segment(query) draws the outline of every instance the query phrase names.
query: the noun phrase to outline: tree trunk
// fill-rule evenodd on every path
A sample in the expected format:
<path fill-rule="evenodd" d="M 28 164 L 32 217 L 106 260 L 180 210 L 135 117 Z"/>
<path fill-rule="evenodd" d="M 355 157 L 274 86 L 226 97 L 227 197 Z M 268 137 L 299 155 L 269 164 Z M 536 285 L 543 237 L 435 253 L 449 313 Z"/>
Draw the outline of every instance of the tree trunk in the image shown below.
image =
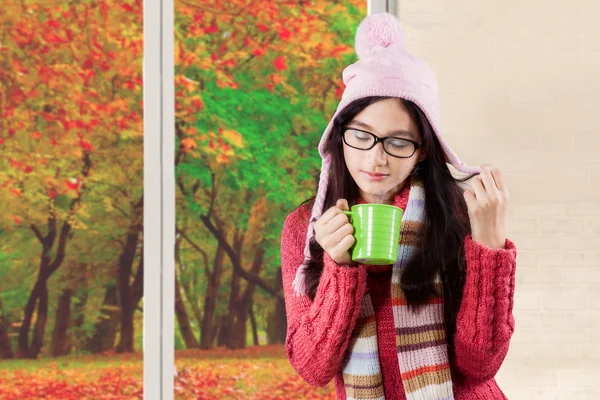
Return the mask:
<path fill-rule="evenodd" d="M 203 319 L 202 314 L 200 311 L 200 309 L 194 300 L 195 300 L 194 296 L 193 296 L 189 294 L 193 292 L 189 290 L 186 290 L 184 285 L 182 285 L 183 291 L 188 299 L 189 299 L 189 304 L 192 311 L 193 317 L 197 324 L 197 326 L 201 327 L 202 325 Z M 200 335 L 201 331 L 200 333 L 199 331 L 199 337 Z M 214 342 L 210 342 L 211 344 Z M 214 326 L 214 321 L 213 324 Z"/>
<path fill-rule="evenodd" d="M 37 358 L 43 346 L 44 334 L 48 316 L 49 295 L 47 285 L 47 280 L 43 282 L 43 283 L 38 305 L 37 318 L 34 326 L 33 337 L 30 349 L 31 358 Z"/>
<path fill-rule="evenodd" d="M 217 249 L 212 271 L 212 273 L 207 273 L 207 285 L 206 294 L 204 302 L 203 316 L 201 330 L 200 349 L 208 349 L 212 348 L 214 332 L 214 315 L 218 292 L 221 284 L 221 280 L 223 272 L 223 264 L 225 252 L 220 244 Z"/>
<path fill-rule="evenodd" d="M 267 316 L 267 338 L 269 344 L 284 344 L 286 339 L 287 331 L 287 323 L 285 306 L 285 302 L 281 299 L 277 299 L 274 310 Z M 283 287 L 281 269 L 280 267 L 276 275 L 275 289 L 283 292 Z"/>
<path fill-rule="evenodd" d="M 179 282 L 178 273 L 175 280 L 175 310 L 176 316 L 181 334 L 184 340 L 187 349 L 196 348 L 200 347 L 198 341 L 194 335 L 181 293 L 181 286 Z"/>
<path fill-rule="evenodd" d="M 95 326 L 95 332 L 93 336 L 88 342 L 86 347 L 91 353 L 95 354 L 104 352 L 113 349 L 119 321 L 119 317 L 120 311 L 118 305 L 118 292 L 116 284 L 111 284 L 106 291 L 101 313 L 102 313 Z"/>
<path fill-rule="evenodd" d="M 43 338 L 47 317 L 48 301 L 47 278 L 41 271 L 32 290 L 25 308 L 24 319 L 22 324 L 19 329 L 17 357 L 22 358 L 37 358 L 43 343 Z M 29 341 L 29 334 L 34 314 L 37 306 L 37 313 L 35 323 L 33 329 L 33 337 L 30 345 Z M 40 269 L 42 271 L 46 270 L 49 262 L 49 257 L 43 257 Z"/>
<path fill-rule="evenodd" d="M 12 349 L 10 338 L 8 335 L 8 328 L 10 325 L 8 320 L 3 315 L 2 299 L 0 296 L 0 359 L 13 358 L 14 356 Z"/>
<path fill-rule="evenodd" d="M 119 277 L 118 281 L 119 297 L 119 301 L 121 309 L 120 318 L 120 339 L 117 348 L 117 352 L 121 353 L 128 352 L 133 352 L 134 329 L 133 324 L 133 319 L 136 305 L 132 304 L 130 285 L 131 273 L 136 252 L 139 235 L 139 231 L 130 231 L 127 237 L 126 243 L 122 251 L 119 261 L 118 273 Z"/>
<path fill-rule="evenodd" d="M 253 342 L 254 346 L 258 346 L 259 344 L 258 334 L 257 329 L 257 325 L 255 316 L 253 308 L 253 304 L 250 307 L 249 313 L 251 324 L 253 336 Z"/>
<path fill-rule="evenodd" d="M 236 324 L 237 310 L 240 299 L 240 276 L 233 270 L 231 277 L 230 294 L 228 306 L 228 312 L 225 321 L 224 327 L 226 331 L 226 335 L 225 346 L 228 348 L 233 349 L 237 348 L 236 344 L 237 340 L 236 329 Z M 242 248 L 244 237 L 237 229 L 234 234 L 234 247 L 237 252 L 236 256 L 241 259 Z"/>
<path fill-rule="evenodd" d="M 17 356 L 25 358 L 37 358 L 42 348 L 48 311 L 48 296 L 47 281 L 61 265 L 66 255 L 66 248 L 71 232 L 71 226 L 67 217 L 58 231 L 56 216 L 51 210 L 47 220 L 47 235 L 43 234 L 35 224 L 29 225 L 42 246 L 41 260 L 37 278 L 24 310 L 24 318 L 19 331 Z M 68 215 L 72 217 L 81 201 L 81 196 L 85 188 L 85 182 L 81 187 L 77 197 L 71 201 Z M 82 169 L 81 174 L 84 178 L 88 176 L 92 163 L 88 152 L 84 152 Z M 36 321 L 33 330 L 33 337 L 30 345 L 29 337 L 32 320 L 37 305 Z M 54 259 L 50 255 L 56 243 Z"/>
<path fill-rule="evenodd" d="M 55 319 L 55 325 L 52 337 L 51 348 L 51 355 L 54 357 L 64 356 L 70 353 L 71 347 L 70 339 L 68 335 L 68 332 L 71 325 L 71 301 L 73 294 L 73 289 L 64 289 L 60 296 Z"/>
<path fill-rule="evenodd" d="M 134 314 L 137 307 L 137 303 L 133 297 L 130 282 L 133 265 L 136 257 L 138 244 L 143 225 L 141 221 L 143 218 L 143 200 L 139 200 L 132 208 L 132 215 L 126 241 L 119 258 L 118 271 L 118 280 L 119 298 L 121 310 L 120 339 L 117 348 L 118 353 L 134 352 Z M 138 270 L 138 275 L 143 274 L 143 265 L 141 261 Z M 134 282 L 134 286 L 138 278 L 137 275 Z"/>
<path fill-rule="evenodd" d="M 3 323 L 3 321 L 0 321 L 0 359 L 13 358 L 14 354 L 12 350 L 11 345 L 10 339 L 8 335 L 7 328 L 7 324 Z"/>
<path fill-rule="evenodd" d="M 229 332 L 230 336 L 228 348 L 233 349 L 240 349 L 246 347 L 247 339 L 247 328 L 246 330 L 248 315 L 252 306 L 255 289 L 255 285 L 250 282 L 247 283 L 246 288 L 241 296 L 239 294 L 239 275 L 234 272 L 233 277 L 238 276 L 238 280 L 236 289 L 235 298 L 232 302 L 230 297 L 230 307 L 232 303 L 234 307 L 235 322 L 230 316 L 230 326 L 234 326 L 234 329 Z M 261 245 L 259 245 L 254 258 L 250 273 L 257 276 L 262 266 L 264 253 Z M 232 282 L 232 295 L 234 292 L 234 287 Z"/>
<path fill-rule="evenodd" d="M 77 285 L 77 289 L 74 294 L 75 301 L 73 305 L 73 319 L 72 338 L 75 340 L 74 347 L 81 348 L 81 340 L 84 336 L 85 332 L 84 328 L 85 318 L 85 313 L 89 292 L 88 280 L 86 276 L 87 268 L 87 264 L 82 262 L 83 263 L 79 263 L 79 277 Z"/>
<path fill-rule="evenodd" d="M 227 345 L 229 338 L 229 330 L 228 321 L 229 319 L 227 315 L 223 316 L 218 316 L 218 327 L 215 333 L 217 340 L 217 346 L 219 347 Z"/>
<path fill-rule="evenodd" d="M 237 349 L 238 347 L 237 343 L 240 341 L 240 336 L 243 335 L 243 339 L 245 339 L 245 328 L 243 333 L 236 330 L 240 327 L 236 323 L 236 321 L 240 316 L 238 309 L 240 301 L 240 276 L 234 271 L 232 271 L 228 309 L 226 324 L 228 336 L 227 338 L 226 347 L 230 349 Z"/>
<path fill-rule="evenodd" d="M 248 314 L 246 305 L 242 301 L 238 301 L 235 312 L 236 316 L 234 324 L 234 328 L 232 332 L 230 332 L 230 343 L 228 348 L 233 349 L 241 349 L 246 348 L 247 338 L 247 324 Z"/>
<path fill-rule="evenodd" d="M 45 255 L 49 250 L 44 249 L 39 272 L 38 277 L 30 294 L 25 307 L 23 320 L 19 330 L 18 339 L 17 357 L 22 358 L 36 358 L 31 356 L 29 350 L 29 333 L 35 309 L 42 291 L 42 280 L 44 280 L 42 273 L 47 267 L 50 261 L 50 257 Z"/>
<path fill-rule="evenodd" d="M 183 291 L 183 285 L 181 281 L 181 272 L 183 264 L 181 258 L 181 241 L 184 239 L 180 236 L 177 236 L 175 243 L 175 263 L 176 261 L 175 270 L 175 313 L 178 323 L 179 329 L 187 349 L 199 347 L 199 343 L 194 334 L 183 298 L 182 289 Z"/>

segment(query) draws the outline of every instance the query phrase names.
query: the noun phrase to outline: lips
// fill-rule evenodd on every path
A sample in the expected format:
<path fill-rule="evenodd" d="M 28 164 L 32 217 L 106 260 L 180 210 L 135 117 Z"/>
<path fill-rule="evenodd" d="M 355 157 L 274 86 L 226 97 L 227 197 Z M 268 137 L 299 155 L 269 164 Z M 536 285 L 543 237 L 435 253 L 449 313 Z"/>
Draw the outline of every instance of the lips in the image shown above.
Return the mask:
<path fill-rule="evenodd" d="M 378 173 L 365 171 L 362 171 L 369 179 L 379 181 L 385 179 L 389 174 Z"/>
<path fill-rule="evenodd" d="M 389 174 L 378 173 L 374 172 L 362 171 L 365 172 L 367 174 L 374 176 L 388 176 Z"/>

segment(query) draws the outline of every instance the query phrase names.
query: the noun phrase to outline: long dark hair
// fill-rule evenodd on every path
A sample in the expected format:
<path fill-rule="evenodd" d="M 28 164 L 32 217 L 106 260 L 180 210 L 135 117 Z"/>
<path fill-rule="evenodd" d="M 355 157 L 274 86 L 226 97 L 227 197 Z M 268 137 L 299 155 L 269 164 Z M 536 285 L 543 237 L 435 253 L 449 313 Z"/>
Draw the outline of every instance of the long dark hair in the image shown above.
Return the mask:
<path fill-rule="evenodd" d="M 407 264 L 402 273 L 401 284 L 409 307 L 416 308 L 422 305 L 432 296 L 438 294 L 434 285 L 435 274 L 441 273 L 444 302 L 444 315 L 446 335 L 449 346 L 449 356 L 453 357 L 453 339 L 456 327 L 456 319 L 461 302 L 464 287 L 466 263 L 463 248 L 465 236 L 471 232 L 467 207 L 463 197 L 463 190 L 458 184 L 466 181 L 477 174 L 458 179 L 452 175 L 445 161 L 441 146 L 428 120 L 420 108 L 413 102 L 399 98 L 420 130 L 423 141 L 422 149 L 423 161 L 419 161 L 410 175 L 416 175 L 422 179 L 426 196 L 425 207 L 425 223 L 420 245 L 414 256 Z M 332 133 L 326 149 L 332 156 L 332 177 L 326 194 L 323 211 L 335 205 L 336 201 L 341 198 L 347 199 L 350 207 L 356 203 L 358 195 L 358 188 L 345 165 L 342 145 L 341 128 L 347 124 L 366 107 L 389 97 L 365 97 L 351 103 L 341 111 L 334 121 Z M 317 291 L 323 267 L 323 250 L 313 237 L 310 243 L 311 260 L 307 264 L 306 274 L 307 294 L 312 301 Z M 300 207 L 307 207 L 309 216 L 315 195 L 302 203 Z"/>

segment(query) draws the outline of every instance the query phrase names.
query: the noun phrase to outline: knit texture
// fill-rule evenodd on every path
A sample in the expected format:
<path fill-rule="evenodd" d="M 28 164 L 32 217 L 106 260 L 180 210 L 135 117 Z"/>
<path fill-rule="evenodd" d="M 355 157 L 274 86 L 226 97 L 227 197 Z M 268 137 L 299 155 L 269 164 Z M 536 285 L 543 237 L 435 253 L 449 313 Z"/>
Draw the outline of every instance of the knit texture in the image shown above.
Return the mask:
<path fill-rule="evenodd" d="M 323 274 L 313 303 L 305 296 L 295 296 L 290 286 L 303 255 L 303 238 L 308 227 L 309 209 L 299 208 L 289 215 L 285 222 L 281 241 L 282 269 L 288 325 L 286 349 L 291 364 L 308 383 L 318 386 L 325 386 L 335 377 L 338 399 L 347 399 L 343 370 L 343 366 L 360 313 L 360 306 L 367 290 L 371 294 L 383 391 L 380 398 L 391 399 L 406 399 L 404 386 L 407 376 L 400 373 L 402 360 L 398 354 L 391 292 L 392 274 L 388 266 L 360 265 L 354 268 L 337 265 L 325 252 Z M 450 361 L 450 366 L 454 398 L 458 400 L 493 399 L 506 399 L 493 378 L 507 353 L 514 326 L 512 312 L 516 250 L 513 243 L 506 239 L 506 249 L 490 249 L 475 242 L 468 236 L 465 240 L 467 271 L 463 301 L 458 316 L 454 342 L 456 357 Z M 395 205 L 405 209 L 407 199 L 401 195 L 395 197 Z M 367 273 L 372 286 L 367 288 Z"/>
<path fill-rule="evenodd" d="M 392 269 L 391 293 L 400 371 L 407 400 L 432 400 L 453 399 L 452 387 L 443 322 L 443 297 L 441 293 L 441 279 L 437 276 L 435 283 L 439 295 L 433 297 L 416 311 L 409 309 L 400 283 L 402 271 L 417 249 L 423 226 L 425 214 L 424 210 L 425 192 L 421 181 L 414 176 L 410 180 L 410 190 L 408 203 L 402 217 L 398 258 Z M 381 399 L 383 395 L 383 387 L 377 342 L 374 313 L 371 296 L 366 292 L 362 300 L 361 309 L 346 357 L 343 363 L 343 376 L 347 398 L 370 400 Z"/>
<path fill-rule="evenodd" d="M 322 135 L 318 148 L 322 161 L 319 182 L 304 245 L 304 261 L 310 260 L 309 242 L 314 235 L 314 223 L 322 215 L 325 198 L 329 184 L 331 164 L 331 155 L 325 152 L 326 145 L 330 137 L 335 119 L 346 106 L 358 99 L 371 96 L 384 96 L 402 98 L 414 102 L 423 112 L 431 125 L 443 151 L 445 159 L 458 170 L 465 173 L 480 172 L 481 167 L 471 167 L 462 162 L 443 139 L 440 123 L 439 98 L 438 87 L 434 73 L 426 63 L 405 49 L 406 34 L 399 20 L 390 13 L 378 13 L 367 16 L 360 24 L 355 35 L 355 49 L 359 59 L 344 69 L 342 76 L 345 87 L 342 97 L 335 112 Z M 306 264 L 301 263 L 292 285 L 297 295 L 301 296 L 306 293 L 306 287 L 304 273 Z"/>

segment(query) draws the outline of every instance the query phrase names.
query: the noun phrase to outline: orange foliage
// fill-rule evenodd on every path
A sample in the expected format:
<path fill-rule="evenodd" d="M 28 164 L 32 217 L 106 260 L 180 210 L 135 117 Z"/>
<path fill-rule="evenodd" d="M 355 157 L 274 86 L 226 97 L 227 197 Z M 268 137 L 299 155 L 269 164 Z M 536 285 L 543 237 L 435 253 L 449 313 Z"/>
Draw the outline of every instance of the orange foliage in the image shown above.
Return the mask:
<path fill-rule="evenodd" d="M 125 169 L 119 167 L 119 157 L 130 166 L 132 159 L 141 159 L 143 126 L 141 102 L 142 98 L 142 0 L 115 1 L 101 0 L 95 3 L 63 1 L 39 4 L 24 3 L 17 0 L 5 0 L 0 9 L 0 24 L 4 27 L 0 61 L 0 102 L 0 193 L 0 202 L 13 211 L 20 220 L 42 225 L 47 219 L 47 199 L 63 195 L 71 197 L 85 186 L 90 190 L 92 183 L 110 177 L 112 183 L 125 185 L 129 182 L 113 182 L 119 179 L 115 171 L 100 171 L 103 160 L 109 160 L 117 172 Z M 81 176 L 85 155 L 92 156 L 90 178 Z M 65 183 L 49 191 L 46 182 L 50 177 Z M 0 225 L 19 222 L 0 216 Z M 119 137 L 126 139 L 137 137 L 137 142 L 127 141 L 118 146 Z M 20 199 L 10 195 L 18 189 L 21 193 Z M 127 174 L 134 177 L 137 173 L 129 167 Z"/>
<path fill-rule="evenodd" d="M 336 396 L 333 382 L 324 388 L 314 387 L 306 383 L 289 364 L 282 345 L 256 346 L 241 350 L 218 349 L 214 350 L 185 350 L 176 352 L 177 375 L 174 379 L 175 399 L 196 400 L 222 399 L 249 400 L 292 400 L 296 399 L 317 400 L 334 400 Z M 42 399 L 53 400 L 143 399 L 143 361 L 140 353 L 124 356 L 111 355 L 103 356 L 85 356 L 77 359 L 78 366 L 69 366 L 66 360 L 63 364 L 49 363 L 35 371 L 0 369 L 0 400 Z"/>

